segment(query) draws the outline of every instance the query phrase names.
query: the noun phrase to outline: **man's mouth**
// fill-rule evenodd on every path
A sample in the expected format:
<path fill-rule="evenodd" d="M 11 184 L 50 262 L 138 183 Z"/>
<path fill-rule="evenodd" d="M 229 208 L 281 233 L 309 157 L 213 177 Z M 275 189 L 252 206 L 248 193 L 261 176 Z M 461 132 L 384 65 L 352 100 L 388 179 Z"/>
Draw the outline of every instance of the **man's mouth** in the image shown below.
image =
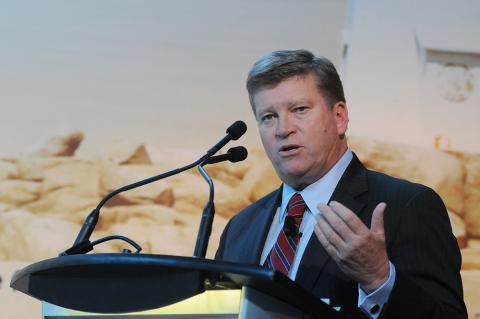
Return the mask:
<path fill-rule="evenodd" d="M 298 145 L 290 144 L 292 145 L 287 145 L 280 147 L 279 152 L 280 155 L 284 156 L 288 156 L 297 154 L 301 147 Z"/>

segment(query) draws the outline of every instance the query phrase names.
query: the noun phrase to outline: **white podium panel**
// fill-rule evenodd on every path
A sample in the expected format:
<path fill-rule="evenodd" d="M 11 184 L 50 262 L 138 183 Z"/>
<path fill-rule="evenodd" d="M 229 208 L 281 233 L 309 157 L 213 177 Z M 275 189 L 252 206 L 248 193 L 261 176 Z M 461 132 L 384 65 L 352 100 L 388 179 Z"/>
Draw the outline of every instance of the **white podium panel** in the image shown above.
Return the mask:
<path fill-rule="evenodd" d="M 42 319 L 68 319 L 72 318 L 91 319 L 154 319 L 211 319 L 231 319 L 239 317 L 240 301 L 242 293 L 241 290 L 209 290 L 200 294 L 171 305 L 160 308 L 139 312 L 116 314 L 101 314 L 78 311 L 60 307 L 46 302 L 42 302 Z"/>
<path fill-rule="evenodd" d="M 308 319 L 312 317 L 306 315 L 300 310 L 284 302 L 282 302 L 268 295 L 248 287 L 244 287 L 240 290 L 209 290 L 195 296 L 174 304 L 160 308 L 139 312 L 115 314 L 106 314 L 92 313 L 73 310 L 57 306 L 46 302 L 42 302 L 42 319 L 71 319 L 75 318 L 88 319 L 237 319 L 250 319 L 254 318 L 271 319 Z"/>

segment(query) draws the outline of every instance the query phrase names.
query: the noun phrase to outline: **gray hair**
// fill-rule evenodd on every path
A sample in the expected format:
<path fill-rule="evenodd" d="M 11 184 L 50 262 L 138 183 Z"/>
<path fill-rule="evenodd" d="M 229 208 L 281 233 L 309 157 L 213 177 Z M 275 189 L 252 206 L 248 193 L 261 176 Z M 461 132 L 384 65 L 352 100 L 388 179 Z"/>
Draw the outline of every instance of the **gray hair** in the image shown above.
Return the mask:
<path fill-rule="evenodd" d="M 340 101 L 345 101 L 342 83 L 338 74 L 333 64 L 327 58 L 314 56 L 312 53 L 306 50 L 283 50 L 279 51 L 274 51 L 264 56 L 254 64 L 248 75 L 246 84 L 251 106 L 255 113 L 254 96 L 260 89 L 274 87 L 284 80 L 294 76 L 305 76 L 311 73 L 315 75 L 317 88 L 325 97 L 329 106 L 332 107 L 336 103 Z"/>

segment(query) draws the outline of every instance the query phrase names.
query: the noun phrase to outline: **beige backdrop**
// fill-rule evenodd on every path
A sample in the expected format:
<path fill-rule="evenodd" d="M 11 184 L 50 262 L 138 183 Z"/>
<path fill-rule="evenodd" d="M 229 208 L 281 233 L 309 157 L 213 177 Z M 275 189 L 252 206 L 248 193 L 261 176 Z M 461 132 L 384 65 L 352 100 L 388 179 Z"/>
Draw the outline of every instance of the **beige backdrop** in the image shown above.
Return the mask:
<path fill-rule="evenodd" d="M 412 146 L 412 140 L 401 142 L 402 130 L 396 138 L 376 139 L 362 134 L 381 136 L 394 119 L 388 117 L 364 124 L 366 114 L 373 114 L 356 94 L 355 78 L 349 77 L 353 68 L 341 51 L 349 38 L 345 37 L 347 11 L 351 12 L 345 1 L 244 1 L 237 3 L 209 0 L 168 2 L 156 1 L 84 1 L 77 3 L 63 1 L 8 3 L 0 12 L 1 87 L 0 156 L 0 318 L 33 318 L 40 313 L 39 302 L 9 289 L 10 278 L 15 271 L 35 261 L 53 257 L 72 243 L 86 215 L 108 191 L 125 184 L 193 161 L 221 136 L 234 120 L 241 119 L 249 123 L 249 132 L 237 143 L 248 146 L 250 154 L 247 160 L 239 164 L 220 164 L 208 168 L 215 181 L 217 213 L 208 253 L 212 257 L 221 232 L 229 217 L 280 184 L 260 146 L 244 87 L 245 74 L 254 60 L 268 51 L 286 48 L 306 48 L 330 58 L 336 64 L 346 65 L 348 86 L 353 92 L 351 100 L 347 92 L 354 124 L 357 113 L 363 124 L 354 126 L 354 135 L 349 137 L 350 146 L 370 168 L 432 186 L 444 198 L 463 257 L 462 274 L 470 317 L 480 316 L 480 156 L 477 150 L 446 149 L 434 144 Z M 93 237 L 98 238 L 112 233 L 125 235 L 139 242 L 146 252 L 192 256 L 200 215 L 209 190 L 198 172 L 192 171 L 116 197 L 103 209 L 101 219 Z M 126 247 L 118 241 L 98 246 L 97 252 L 119 251 Z M 391 88 L 386 80 L 385 89 Z"/>

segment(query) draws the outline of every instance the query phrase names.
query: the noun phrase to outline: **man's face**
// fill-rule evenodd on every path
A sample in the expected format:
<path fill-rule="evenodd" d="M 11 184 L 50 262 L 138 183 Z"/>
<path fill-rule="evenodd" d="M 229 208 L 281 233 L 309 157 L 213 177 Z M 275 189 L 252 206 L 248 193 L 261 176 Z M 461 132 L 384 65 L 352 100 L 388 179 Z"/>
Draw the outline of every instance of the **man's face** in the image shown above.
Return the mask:
<path fill-rule="evenodd" d="M 298 190 L 302 189 L 321 178 L 338 160 L 346 150 L 347 146 L 344 136 L 348 122 L 348 113 L 346 104 L 338 101 L 331 109 L 327 104 L 326 100 L 316 87 L 315 78 L 313 74 L 302 76 L 294 76 L 283 81 L 274 87 L 261 89 L 254 96 L 255 113 L 263 145 L 277 173 L 282 181 Z"/>

